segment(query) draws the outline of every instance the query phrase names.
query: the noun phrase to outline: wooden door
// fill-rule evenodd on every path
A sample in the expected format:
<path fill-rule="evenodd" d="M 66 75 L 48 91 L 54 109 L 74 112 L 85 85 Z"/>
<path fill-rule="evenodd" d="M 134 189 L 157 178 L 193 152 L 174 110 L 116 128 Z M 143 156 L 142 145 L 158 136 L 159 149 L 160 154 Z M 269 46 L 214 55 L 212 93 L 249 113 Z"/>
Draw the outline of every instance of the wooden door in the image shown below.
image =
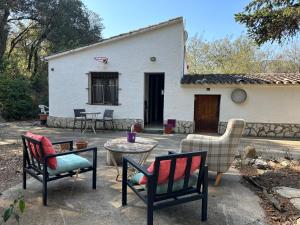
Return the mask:
<path fill-rule="evenodd" d="M 195 132 L 200 132 L 217 133 L 218 131 L 219 115 L 220 95 L 195 95 L 194 112 Z"/>

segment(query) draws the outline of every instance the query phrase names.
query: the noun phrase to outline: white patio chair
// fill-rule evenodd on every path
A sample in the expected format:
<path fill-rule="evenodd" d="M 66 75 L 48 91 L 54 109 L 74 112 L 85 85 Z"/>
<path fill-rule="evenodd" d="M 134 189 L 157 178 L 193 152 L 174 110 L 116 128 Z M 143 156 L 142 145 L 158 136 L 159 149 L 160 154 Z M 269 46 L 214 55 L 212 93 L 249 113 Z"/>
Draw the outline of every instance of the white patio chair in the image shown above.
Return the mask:
<path fill-rule="evenodd" d="M 38 107 L 39 107 L 41 114 L 48 114 L 49 112 L 49 108 L 47 106 L 43 105 L 39 105 Z"/>

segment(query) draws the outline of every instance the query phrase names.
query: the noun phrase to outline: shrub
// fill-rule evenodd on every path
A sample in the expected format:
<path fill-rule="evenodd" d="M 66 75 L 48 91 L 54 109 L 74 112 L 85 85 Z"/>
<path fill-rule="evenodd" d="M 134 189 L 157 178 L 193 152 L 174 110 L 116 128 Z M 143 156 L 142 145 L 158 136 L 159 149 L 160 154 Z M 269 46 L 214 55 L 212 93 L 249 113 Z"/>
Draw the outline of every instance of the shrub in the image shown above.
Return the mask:
<path fill-rule="evenodd" d="M 0 108 L 2 117 L 8 120 L 19 120 L 29 118 L 33 116 L 33 108 L 32 93 L 29 80 L 22 76 L 10 76 L 2 74 L 0 78 Z"/>

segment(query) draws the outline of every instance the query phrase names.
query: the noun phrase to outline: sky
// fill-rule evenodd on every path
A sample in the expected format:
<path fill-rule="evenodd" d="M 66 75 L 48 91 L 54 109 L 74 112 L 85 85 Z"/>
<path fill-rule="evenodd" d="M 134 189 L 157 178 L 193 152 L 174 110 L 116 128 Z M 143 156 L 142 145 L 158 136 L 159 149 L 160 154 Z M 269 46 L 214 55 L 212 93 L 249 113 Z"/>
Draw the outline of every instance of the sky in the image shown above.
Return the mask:
<path fill-rule="evenodd" d="M 245 26 L 237 23 L 234 19 L 234 14 L 243 11 L 243 9 L 251 0 L 150 0 L 82 0 L 88 9 L 93 11 L 99 14 L 105 27 L 103 34 L 104 38 L 110 37 L 116 35 L 165 21 L 176 17 L 183 16 L 185 23 L 185 27 L 190 37 L 191 37 L 198 33 L 200 35 L 206 40 L 213 40 L 223 38 L 227 36 L 236 37 L 242 34 L 246 34 L 246 30 Z"/>

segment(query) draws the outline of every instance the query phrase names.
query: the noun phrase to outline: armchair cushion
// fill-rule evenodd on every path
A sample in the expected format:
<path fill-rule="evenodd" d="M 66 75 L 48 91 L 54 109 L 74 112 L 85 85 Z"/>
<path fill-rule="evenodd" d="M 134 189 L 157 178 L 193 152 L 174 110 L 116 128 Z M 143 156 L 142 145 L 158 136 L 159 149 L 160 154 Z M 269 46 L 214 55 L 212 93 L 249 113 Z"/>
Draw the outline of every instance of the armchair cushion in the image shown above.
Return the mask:
<path fill-rule="evenodd" d="M 169 177 L 170 172 L 171 160 L 162 160 L 160 163 L 159 173 L 158 180 L 158 184 L 161 184 L 167 182 Z M 176 181 L 183 177 L 185 174 L 186 166 L 187 162 L 187 158 L 179 158 L 177 159 L 176 160 L 176 165 L 174 177 L 174 181 Z M 196 170 L 199 168 L 201 161 L 201 157 L 199 156 L 194 156 L 192 159 L 192 163 L 190 172 L 191 174 Z M 154 171 L 154 166 L 155 162 L 152 162 L 150 166 L 147 168 L 148 172 L 153 173 Z M 139 184 L 146 184 L 147 182 L 147 178 L 148 177 L 144 176 L 139 180 Z"/>
<path fill-rule="evenodd" d="M 56 154 L 56 152 L 53 147 L 51 142 L 47 137 L 40 135 L 34 134 L 30 132 L 26 132 L 25 136 L 36 140 L 41 142 L 42 144 L 43 149 L 44 153 L 44 157 L 48 155 Z M 33 143 L 29 143 L 31 150 L 32 148 L 32 153 L 35 158 L 40 161 L 42 160 L 42 156 L 40 153 L 39 147 L 40 146 L 36 145 L 36 150 Z M 57 166 L 57 161 L 55 157 L 50 157 L 47 162 L 47 166 L 55 170 Z"/>
<path fill-rule="evenodd" d="M 88 160 L 87 159 L 82 157 L 75 154 L 67 154 L 69 155 L 57 156 L 56 158 L 57 162 L 57 166 L 54 170 L 48 167 L 47 170 L 49 174 L 50 175 L 54 175 L 63 173 L 75 170 L 77 169 L 91 167 L 92 165 L 92 163 Z"/>
<path fill-rule="evenodd" d="M 168 189 L 168 180 L 167 182 L 157 185 L 156 192 L 156 194 L 163 194 L 167 193 Z M 183 188 L 184 182 L 184 178 L 181 178 L 173 183 L 172 191 L 175 192 L 175 191 L 179 191 Z M 136 173 L 131 179 L 132 184 L 136 185 L 140 184 L 139 182 L 142 177 L 144 176 L 143 173 Z M 191 187 L 196 186 L 197 182 L 197 175 L 194 174 L 190 176 L 188 184 L 188 187 Z"/>

